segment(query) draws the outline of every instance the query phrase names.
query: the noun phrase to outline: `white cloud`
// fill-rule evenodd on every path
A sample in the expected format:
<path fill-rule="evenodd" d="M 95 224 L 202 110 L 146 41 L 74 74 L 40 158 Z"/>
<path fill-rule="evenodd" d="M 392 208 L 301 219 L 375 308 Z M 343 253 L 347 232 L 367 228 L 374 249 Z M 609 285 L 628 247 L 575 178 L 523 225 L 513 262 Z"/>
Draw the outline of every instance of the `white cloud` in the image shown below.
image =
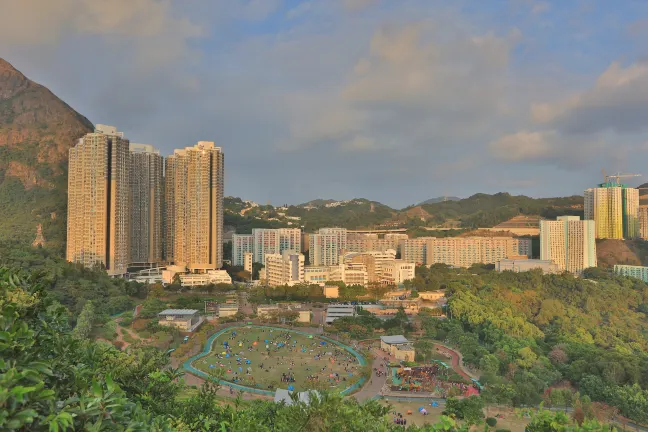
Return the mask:
<path fill-rule="evenodd" d="M 532 119 L 538 123 L 549 125 L 567 133 L 592 133 L 608 130 L 614 130 L 621 133 L 632 133 L 647 130 L 646 113 L 648 109 L 648 63 L 636 63 L 624 68 L 620 63 L 614 62 L 601 74 L 592 88 L 581 92 L 575 93 L 560 101 L 551 103 L 537 103 L 532 105 L 531 109 Z"/>
<path fill-rule="evenodd" d="M 0 38 L 7 47 L 56 46 L 68 38 L 79 36 L 99 36 L 109 39 L 114 43 L 119 40 L 126 41 L 138 49 L 143 62 L 164 62 L 182 56 L 187 49 L 187 40 L 206 34 L 202 27 L 175 13 L 170 0 L 116 0 L 106 1 L 84 0 L 60 0 L 52 1 L 30 0 L 4 0 L 0 17 Z"/>
<path fill-rule="evenodd" d="M 549 10 L 550 9 L 550 5 L 548 3 L 544 2 L 533 3 L 532 12 L 534 14 L 541 14 Z"/>

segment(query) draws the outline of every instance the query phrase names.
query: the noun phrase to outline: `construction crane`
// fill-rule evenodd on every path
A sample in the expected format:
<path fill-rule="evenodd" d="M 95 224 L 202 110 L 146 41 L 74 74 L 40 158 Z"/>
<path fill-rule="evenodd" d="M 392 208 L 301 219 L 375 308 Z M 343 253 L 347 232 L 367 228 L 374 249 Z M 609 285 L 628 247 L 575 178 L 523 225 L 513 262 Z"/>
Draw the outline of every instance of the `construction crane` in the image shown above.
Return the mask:
<path fill-rule="evenodd" d="M 605 170 L 602 170 L 602 172 L 604 177 L 605 183 L 612 183 L 611 179 L 614 179 L 614 183 L 616 184 L 620 184 L 620 179 L 623 178 L 635 177 L 639 177 L 642 175 L 640 174 L 623 174 L 619 173 L 611 175 L 606 175 Z"/>

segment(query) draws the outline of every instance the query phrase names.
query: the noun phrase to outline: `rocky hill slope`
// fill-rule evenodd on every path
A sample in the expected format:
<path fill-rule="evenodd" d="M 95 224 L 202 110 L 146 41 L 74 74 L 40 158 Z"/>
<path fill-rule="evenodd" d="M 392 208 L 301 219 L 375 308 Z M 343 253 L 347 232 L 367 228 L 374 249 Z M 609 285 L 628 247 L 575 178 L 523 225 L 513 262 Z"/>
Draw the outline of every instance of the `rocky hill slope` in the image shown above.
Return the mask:
<path fill-rule="evenodd" d="M 30 80 L 0 57 L 0 221 L 0 241 L 8 240 L 19 243 L 31 243 L 35 237 L 38 223 L 42 224 L 46 245 L 62 250 L 65 238 L 67 167 L 68 150 L 77 139 L 93 129 L 92 123 L 61 100 L 45 87 Z"/>

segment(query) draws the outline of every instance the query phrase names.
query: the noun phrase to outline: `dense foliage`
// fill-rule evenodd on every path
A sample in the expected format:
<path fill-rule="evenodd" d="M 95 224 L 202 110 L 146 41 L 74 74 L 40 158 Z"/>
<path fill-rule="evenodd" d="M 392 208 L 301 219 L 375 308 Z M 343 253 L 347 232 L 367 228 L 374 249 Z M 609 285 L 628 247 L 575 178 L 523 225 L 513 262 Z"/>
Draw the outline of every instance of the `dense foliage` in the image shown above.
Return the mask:
<path fill-rule="evenodd" d="M 47 248 L 20 247 L 10 243 L 0 243 L 0 266 L 19 269 L 30 269 L 30 271 L 41 275 L 40 283 L 46 286 L 50 292 L 51 297 L 69 308 L 75 315 L 80 313 L 86 301 L 91 300 L 95 301 L 96 305 L 100 305 L 100 312 L 110 315 L 125 311 L 133 307 L 132 296 L 145 297 L 148 287 L 138 283 L 108 277 L 106 273 L 100 269 L 86 269 L 79 265 L 71 264 L 62 259 L 58 253 Z"/>
<path fill-rule="evenodd" d="M 480 274 L 446 270 L 438 272 L 443 275 L 418 275 L 427 279 L 431 288 L 444 287 L 449 300 L 449 321 L 423 317 L 423 326 L 428 337 L 444 340 L 460 348 L 465 362 L 481 372 L 481 382 L 486 386 L 484 394 L 488 401 L 518 405 L 535 405 L 541 402 L 544 393 L 565 380 L 593 401 L 601 401 L 618 407 L 621 413 L 639 422 L 648 423 L 648 323 L 646 316 L 648 297 L 648 285 L 636 279 L 617 277 L 593 268 L 585 275 L 592 280 L 575 278 L 569 274 L 544 276 L 538 271 L 523 273 L 484 271 Z"/>

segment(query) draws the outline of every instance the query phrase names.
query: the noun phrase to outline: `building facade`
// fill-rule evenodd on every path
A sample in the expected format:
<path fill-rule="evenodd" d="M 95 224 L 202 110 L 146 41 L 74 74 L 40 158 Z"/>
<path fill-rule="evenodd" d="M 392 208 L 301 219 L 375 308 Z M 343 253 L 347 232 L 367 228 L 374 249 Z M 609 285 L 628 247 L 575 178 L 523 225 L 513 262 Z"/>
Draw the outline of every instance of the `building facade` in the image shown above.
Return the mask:
<path fill-rule="evenodd" d="M 346 250 L 346 229 L 342 228 L 321 228 L 317 234 L 310 234 L 309 257 L 310 264 L 314 266 L 333 266 L 339 264 L 340 254 Z"/>
<path fill-rule="evenodd" d="M 386 264 L 384 268 L 383 278 L 386 283 L 398 286 L 403 284 L 404 281 L 414 279 L 415 275 L 415 264 L 406 262 L 402 260 L 395 260 Z"/>
<path fill-rule="evenodd" d="M 265 254 L 282 254 L 284 251 L 289 250 L 301 253 L 301 230 L 297 228 L 283 228 L 279 229 L 252 229 L 253 245 L 253 261 L 257 263 L 265 263 Z"/>
<path fill-rule="evenodd" d="M 505 260 L 497 261 L 495 269 L 499 272 L 507 271 L 518 272 L 524 272 L 532 270 L 539 269 L 545 274 L 551 274 L 560 273 L 561 271 L 560 267 L 554 262 L 550 260 L 526 259 L 503 259 Z"/>
<path fill-rule="evenodd" d="M 639 211 L 640 236 L 640 238 L 644 240 L 648 240 L 648 206 L 640 206 Z"/>
<path fill-rule="evenodd" d="M 265 274 L 268 286 L 272 286 L 293 285 L 304 282 L 304 267 L 305 259 L 303 254 L 293 251 L 286 250 L 281 254 L 266 254 L 265 259 Z"/>
<path fill-rule="evenodd" d="M 648 267 L 644 266 L 622 265 L 614 265 L 614 272 L 619 275 L 637 278 L 644 282 L 648 283 Z"/>
<path fill-rule="evenodd" d="M 253 253 L 254 247 L 253 235 L 249 234 L 232 234 L 232 266 L 245 266 L 245 253 Z"/>
<path fill-rule="evenodd" d="M 164 190 L 163 173 L 163 159 L 158 150 L 151 145 L 130 143 L 130 184 L 131 190 L 130 257 L 131 263 L 138 265 L 155 265 L 162 262 L 163 256 L 163 194 Z"/>
<path fill-rule="evenodd" d="M 597 265 L 595 234 L 596 226 L 593 220 L 582 220 L 577 216 L 561 216 L 555 221 L 541 220 L 540 225 L 540 259 L 552 261 L 558 265 L 561 271 L 566 271 L 576 274 L 582 274 L 583 270 Z"/>
<path fill-rule="evenodd" d="M 595 221 L 596 238 L 607 239 L 634 239 L 640 237 L 639 209 L 639 189 L 630 188 L 625 185 L 611 182 L 601 184 L 596 188 L 587 189 L 584 193 L 584 219 Z"/>
<path fill-rule="evenodd" d="M 253 269 L 253 253 L 251 252 L 245 252 L 244 255 L 244 264 L 243 266 L 245 271 L 249 272 L 251 276 L 252 275 Z"/>
<path fill-rule="evenodd" d="M 420 238 L 406 239 L 402 239 L 400 242 L 401 259 L 408 262 L 417 264 L 419 265 L 427 263 L 427 254 L 428 244 L 436 238 L 430 237 L 418 237 Z"/>
<path fill-rule="evenodd" d="M 194 146 L 175 151 L 167 160 L 166 168 L 167 232 L 167 250 L 171 254 L 166 258 L 177 266 L 182 266 L 191 272 L 198 272 L 221 268 L 222 264 L 224 166 L 224 156 L 221 148 L 215 146 L 213 142 L 201 141 Z"/>
<path fill-rule="evenodd" d="M 109 275 L 121 275 L 126 273 L 130 258 L 130 162 L 129 141 L 115 127 L 97 124 L 94 133 L 88 133 L 69 150 L 67 240 L 66 259 L 71 262 L 81 264 L 86 267 L 104 266 Z"/>

